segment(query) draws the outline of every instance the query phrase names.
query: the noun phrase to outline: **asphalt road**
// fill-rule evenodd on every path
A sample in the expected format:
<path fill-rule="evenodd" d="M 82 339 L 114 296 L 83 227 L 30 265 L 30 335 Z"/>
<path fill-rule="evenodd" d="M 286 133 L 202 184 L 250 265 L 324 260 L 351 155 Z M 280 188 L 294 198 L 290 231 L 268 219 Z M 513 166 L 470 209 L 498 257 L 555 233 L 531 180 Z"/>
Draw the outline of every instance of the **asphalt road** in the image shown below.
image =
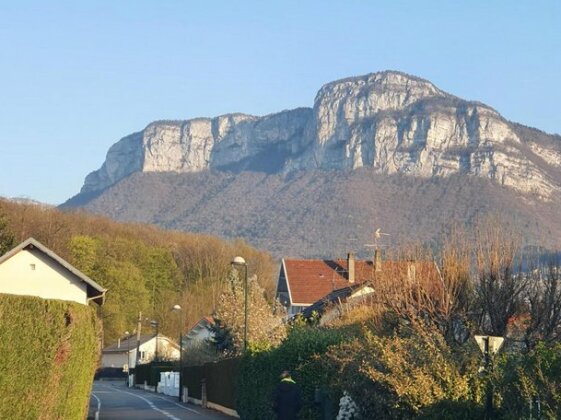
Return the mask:
<path fill-rule="evenodd" d="M 192 405 L 179 403 L 176 398 L 132 388 L 128 388 L 124 385 L 124 381 L 95 381 L 90 399 L 90 407 L 88 419 L 105 419 L 124 420 L 128 419 L 151 420 L 169 419 L 174 420 L 193 419 L 204 420 L 233 419 L 221 413 Z"/>

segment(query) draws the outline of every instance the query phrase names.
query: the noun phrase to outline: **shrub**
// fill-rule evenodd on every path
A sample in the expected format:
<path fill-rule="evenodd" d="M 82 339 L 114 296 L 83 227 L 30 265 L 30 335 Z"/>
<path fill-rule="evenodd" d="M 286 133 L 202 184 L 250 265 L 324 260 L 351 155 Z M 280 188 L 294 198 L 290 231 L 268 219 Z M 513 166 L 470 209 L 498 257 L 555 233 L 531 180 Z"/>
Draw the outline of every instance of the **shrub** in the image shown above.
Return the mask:
<path fill-rule="evenodd" d="M 543 418 L 554 419 L 561 418 L 561 343 L 548 345 L 542 342 L 527 354 L 511 353 L 504 355 L 499 361 L 496 371 L 496 388 L 499 392 L 500 411 L 504 418 L 513 419 L 523 416 L 530 418 L 531 415 L 537 416 L 537 409 L 534 403 L 530 413 L 530 403 L 539 397 Z"/>
<path fill-rule="evenodd" d="M 0 378 L 0 418 L 7 419 L 33 418 L 58 419 L 82 419 L 86 417 L 91 388 L 99 353 L 100 331 L 93 308 L 77 303 L 43 299 L 25 296 L 0 295 Z"/>
<path fill-rule="evenodd" d="M 342 390 L 348 390 L 362 411 L 363 418 L 408 418 L 418 416 L 423 409 L 434 405 L 433 414 L 439 404 L 443 410 L 445 403 L 461 405 L 468 401 L 477 403 L 481 395 L 481 386 L 476 376 L 477 368 L 477 349 L 471 349 L 464 356 L 452 351 L 439 332 L 426 326 L 417 326 L 399 335 L 387 337 L 377 335 L 365 328 L 363 336 L 331 348 L 324 359 L 324 370 L 336 371 L 334 386 Z"/>

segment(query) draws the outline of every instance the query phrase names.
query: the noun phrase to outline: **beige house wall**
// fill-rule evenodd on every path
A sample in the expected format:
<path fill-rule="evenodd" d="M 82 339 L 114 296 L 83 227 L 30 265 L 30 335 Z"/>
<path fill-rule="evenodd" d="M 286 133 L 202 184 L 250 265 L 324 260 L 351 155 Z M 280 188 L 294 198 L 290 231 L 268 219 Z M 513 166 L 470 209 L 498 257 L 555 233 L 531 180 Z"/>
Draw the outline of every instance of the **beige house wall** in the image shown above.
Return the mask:
<path fill-rule="evenodd" d="M 101 365 L 103 367 L 123 367 L 123 365 L 127 363 L 127 350 L 125 346 L 123 353 L 111 352 L 103 353 Z M 179 350 L 174 347 L 167 339 L 161 337 L 158 341 L 158 356 L 167 360 L 178 360 L 180 355 Z M 155 338 L 153 338 L 140 345 L 140 352 L 142 357 L 139 363 L 146 363 L 151 361 L 155 358 L 156 342 Z M 130 367 L 134 368 L 136 364 L 136 344 L 130 348 Z"/>
<path fill-rule="evenodd" d="M 31 296 L 36 296 L 47 299 L 56 299 L 87 304 L 87 292 L 86 285 L 74 275 L 38 250 L 22 250 L 0 265 L 0 293 Z"/>

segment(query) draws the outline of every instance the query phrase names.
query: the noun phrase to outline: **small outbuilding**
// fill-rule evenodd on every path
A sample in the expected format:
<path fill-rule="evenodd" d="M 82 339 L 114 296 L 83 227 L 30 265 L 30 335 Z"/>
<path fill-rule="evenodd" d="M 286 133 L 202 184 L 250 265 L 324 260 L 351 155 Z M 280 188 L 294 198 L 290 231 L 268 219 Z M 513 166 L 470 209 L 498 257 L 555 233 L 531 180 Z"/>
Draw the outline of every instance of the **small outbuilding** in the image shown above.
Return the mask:
<path fill-rule="evenodd" d="M 33 238 L 29 238 L 4 255 L 0 257 L 0 293 L 16 295 L 35 296 L 46 299 L 55 299 L 75 302 L 86 305 L 92 301 L 102 306 L 107 289 L 102 287 L 45 246 Z"/>

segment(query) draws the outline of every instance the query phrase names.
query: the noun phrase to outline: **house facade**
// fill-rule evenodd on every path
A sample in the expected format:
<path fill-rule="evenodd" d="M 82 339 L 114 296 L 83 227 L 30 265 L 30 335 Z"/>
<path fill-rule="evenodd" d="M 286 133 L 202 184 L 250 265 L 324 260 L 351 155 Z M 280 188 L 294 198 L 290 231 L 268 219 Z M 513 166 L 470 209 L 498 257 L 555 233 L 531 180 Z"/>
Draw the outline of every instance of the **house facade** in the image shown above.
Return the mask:
<path fill-rule="evenodd" d="M 132 370 L 136 365 L 137 351 L 138 344 L 136 335 L 125 337 L 110 345 L 104 348 L 102 352 L 101 368 L 121 368 L 126 371 L 129 366 Z M 156 359 L 163 360 L 179 360 L 180 356 L 179 346 L 167 337 L 160 334 L 156 335 L 141 335 L 140 339 L 139 354 L 139 364 L 148 363 Z"/>
<path fill-rule="evenodd" d="M 75 302 L 86 305 L 91 301 L 101 305 L 104 301 L 106 289 L 101 286 L 33 238 L 29 238 L 10 251 L 0 257 L 0 293 L 27 296 L 34 296 L 46 299 L 55 299 Z"/>

